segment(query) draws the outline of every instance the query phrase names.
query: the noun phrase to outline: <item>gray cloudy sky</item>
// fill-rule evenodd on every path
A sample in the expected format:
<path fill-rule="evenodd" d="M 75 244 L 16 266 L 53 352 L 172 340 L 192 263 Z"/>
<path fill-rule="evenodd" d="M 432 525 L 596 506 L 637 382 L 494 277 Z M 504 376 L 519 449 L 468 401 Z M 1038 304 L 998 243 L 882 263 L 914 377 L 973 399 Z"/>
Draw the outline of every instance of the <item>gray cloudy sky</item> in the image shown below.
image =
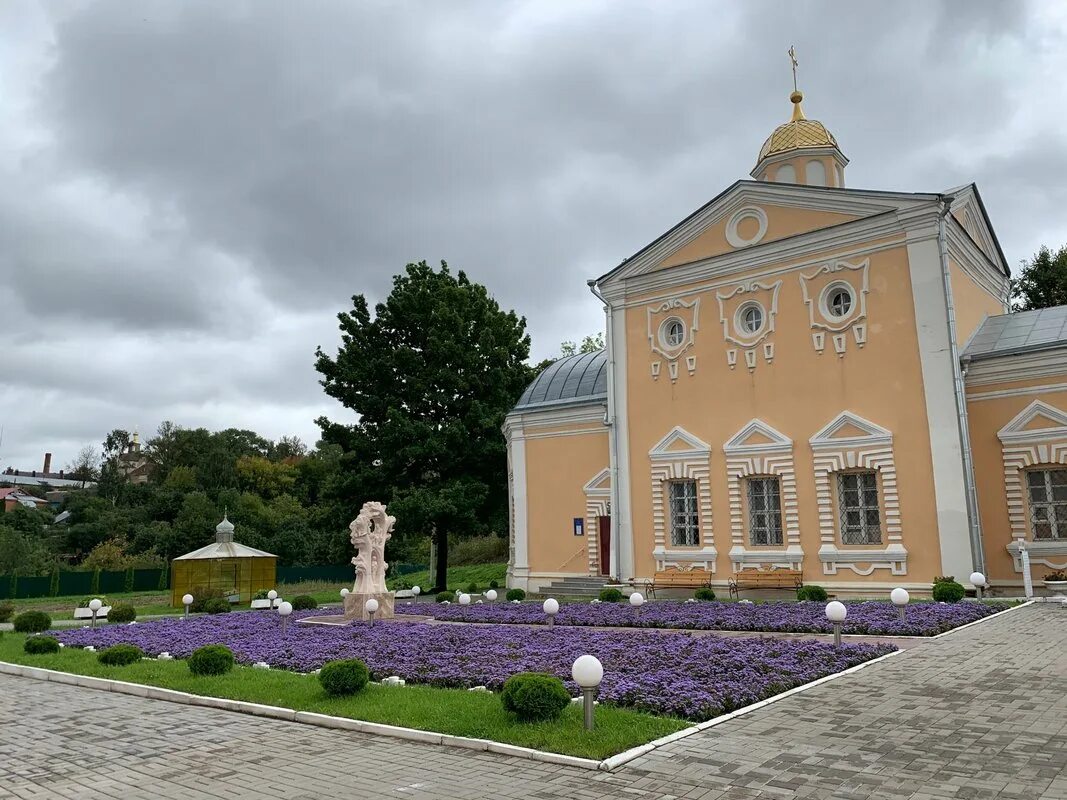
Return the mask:
<path fill-rule="evenodd" d="M 600 310 L 584 286 L 750 170 L 763 138 L 788 116 L 791 81 L 785 49 L 796 43 L 807 114 L 828 124 L 851 159 L 848 182 L 855 187 L 929 191 L 976 179 L 1013 265 L 1044 244 L 1067 244 L 1067 4 L 1060 2 L 852 2 L 502 2 L 147 0 L 115 2 L 3 0 L 0 13 L 0 320 L 5 345 L 0 380 L 1 466 L 36 467 L 47 449 L 61 465 L 116 426 L 151 432 L 165 418 L 186 426 L 251 428 L 271 437 L 294 433 L 314 443 L 316 415 L 340 413 L 322 394 L 312 365 L 314 347 L 337 343 L 335 315 L 360 291 L 377 300 L 406 261 L 447 259 L 527 318 L 538 359 L 602 326 Z"/>

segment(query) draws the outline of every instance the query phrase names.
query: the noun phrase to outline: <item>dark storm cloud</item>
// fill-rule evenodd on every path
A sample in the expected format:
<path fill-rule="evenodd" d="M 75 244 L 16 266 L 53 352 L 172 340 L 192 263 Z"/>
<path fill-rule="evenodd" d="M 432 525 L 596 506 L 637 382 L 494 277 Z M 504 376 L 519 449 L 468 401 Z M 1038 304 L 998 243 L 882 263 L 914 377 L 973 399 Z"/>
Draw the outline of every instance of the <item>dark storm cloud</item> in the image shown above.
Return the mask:
<path fill-rule="evenodd" d="M 1012 263 L 1067 236 L 1058 210 L 1065 194 L 1054 170 L 1066 160 L 1061 113 L 1065 20 L 1054 3 L 769 3 L 241 2 L 140 0 L 21 7 L 1 30 L 0 91 L 12 100 L 0 117 L 0 271 L 8 296 L 0 322 L 21 348 L 0 392 L 0 420 L 9 430 L 0 461 L 29 463 L 53 436 L 64 447 L 97 440 L 112 426 L 152 428 L 164 417 L 189 425 L 260 427 L 270 436 L 293 432 L 314 438 L 313 416 L 338 410 L 324 399 L 311 366 L 314 345 L 336 343 L 335 314 L 355 291 L 379 298 L 405 261 L 443 258 L 488 285 L 502 304 L 528 316 L 537 358 L 601 326 L 600 308 L 583 286 L 750 170 L 763 138 L 788 116 L 791 79 L 785 49 L 798 45 L 806 111 L 829 125 L 851 160 L 851 186 L 932 191 L 977 179 Z"/>

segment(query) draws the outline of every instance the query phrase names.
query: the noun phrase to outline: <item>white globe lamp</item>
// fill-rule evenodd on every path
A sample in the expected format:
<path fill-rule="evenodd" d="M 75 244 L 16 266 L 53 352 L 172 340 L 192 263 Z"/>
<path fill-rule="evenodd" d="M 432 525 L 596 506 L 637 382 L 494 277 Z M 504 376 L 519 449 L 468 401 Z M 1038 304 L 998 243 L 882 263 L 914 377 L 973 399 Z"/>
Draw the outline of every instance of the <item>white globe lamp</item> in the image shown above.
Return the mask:
<path fill-rule="evenodd" d="M 558 614 L 560 607 L 558 601 L 553 598 L 549 598 L 544 601 L 542 608 L 547 617 L 547 624 L 553 627 L 555 615 Z"/>
<path fill-rule="evenodd" d="M 641 608 L 646 600 L 640 592 L 633 592 L 629 597 L 629 604 L 634 608 L 636 617 L 640 619 Z"/>
<path fill-rule="evenodd" d="M 412 593 L 415 599 L 414 603 L 418 604 L 418 599 L 422 591 L 420 586 L 417 585 L 412 587 Z"/>
<path fill-rule="evenodd" d="M 493 602 L 497 600 L 498 594 L 495 589 L 490 589 L 484 594 L 486 601 Z"/>
<path fill-rule="evenodd" d="M 584 711 L 584 722 L 586 730 L 592 730 L 594 726 L 594 698 L 596 690 L 603 678 L 603 664 L 595 657 L 586 653 L 575 660 L 572 666 L 572 678 L 582 691 Z"/>
<path fill-rule="evenodd" d="M 184 617 L 188 617 L 190 607 L 194 601 L 194 597 L 190 594 L 186 593 L 182 598 L 182 602 L 184 606 Z"/>
<path fill-rule="evenodd" d="M 829 602 L 826 606 L 825 611 L 827 619 L 833 624 L 834 638 L 835 646 L 841 646 L 841 632 L 842 624 L 847 616 L 847 607 L 842 603 L 836 600 Z"/>
<path fill-rule="evenodd" d="M 286 633 L 289 616 L 292 614 L 293 608 L 291 603 L 283 601 L 278 608 L 278 613 L 282 621 L 282 635 Z"/>
<path fill-rule="evenodd" d="M 272 589 L 273 590 L 268 591 L 267 596 L 270 602 L 270 607 L 275 609 L 276 605 L 276 601 L 278 597 L 278 594 L 276 590 Z"/>
<path fill-rule="evenodd" d="M 969 580 L 971 584 L 975 587 L 976 593 L 976 599 L 981 602 L 982 598 L 982 592 L 987 584 L 986 576 L 982 572 L 975 571 L 970 575 Z"/>
<path fill-rule="evenodd" d="M 102 600 L 95 598 L 90 601 L 88 606 L 92 613 L 91 627 L 95 627 L 98 613 L 102 607 Z"/>
<path fill-rule="evenodd" d="M 365 602 L 364 607 L 369 619 L 369 622 L 372 626 L 374 622 L 374 616 L 379 609 L 379 601 L 372 597 Z"/>
<path fill-rule="evenodd" d="M 458 601 L 461 606 L 468 606 L 471 602 L 471 596 L 466 593 L 461 593 L 458 598 Z"/>
<path fill-rule="evenodd" d="M 901 621 L 905 621 L 905 610 L 910 600 L 910 595 L 903 587 L 897 587 L 891 591 L 890 597 L 891 601 L 897 608 L 899 617 Z"/>

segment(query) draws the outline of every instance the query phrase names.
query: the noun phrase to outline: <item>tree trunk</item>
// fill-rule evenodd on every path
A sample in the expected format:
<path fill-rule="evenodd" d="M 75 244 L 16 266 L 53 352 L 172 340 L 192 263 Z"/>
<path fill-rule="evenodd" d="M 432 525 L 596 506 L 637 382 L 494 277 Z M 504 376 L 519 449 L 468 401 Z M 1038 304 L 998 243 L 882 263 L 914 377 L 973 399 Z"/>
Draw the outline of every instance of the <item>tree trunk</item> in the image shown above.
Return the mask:
<path fill-rule="evenodd" d="M 434 538 L 436 546 L 436 562 L 433 567 L 435 591 L 444 591 L 447 587 L 447 563 L 448 549 L 447 534 L 445 530 L 434 527 Z"/>

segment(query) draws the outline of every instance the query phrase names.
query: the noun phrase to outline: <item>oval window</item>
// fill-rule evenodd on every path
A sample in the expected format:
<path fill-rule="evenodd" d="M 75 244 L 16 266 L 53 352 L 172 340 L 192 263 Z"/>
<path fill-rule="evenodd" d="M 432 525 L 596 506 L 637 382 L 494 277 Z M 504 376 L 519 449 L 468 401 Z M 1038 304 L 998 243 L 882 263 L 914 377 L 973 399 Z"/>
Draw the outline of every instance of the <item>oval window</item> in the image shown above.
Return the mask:
<path fill-rule="evenodd" d="M 827 310 L 830 316 L 838 318 L 842 318 L 848 315 L 852 308 L 853 301 L 851 292 L 848 288 L 841 286 L 834 286 L 829 292 L 827 302 Z"/>
<path fill-rule="evenodd" d="M 685 339 L 685 327 L 683 321 L 673 318 L 666 321 L 663 325 L 661 331 L 661 337 L 665 346 L 669 348 L 676 348 L 682 345 Z"/>
<path fill-rule="evenodd" d="M 764 313 L 762 307 L 757 303 L 749 303 L 739 308 L 738 319 L 739 329 L 746 334 L 755 334 L 762 328 L 764 320 Z"/>

